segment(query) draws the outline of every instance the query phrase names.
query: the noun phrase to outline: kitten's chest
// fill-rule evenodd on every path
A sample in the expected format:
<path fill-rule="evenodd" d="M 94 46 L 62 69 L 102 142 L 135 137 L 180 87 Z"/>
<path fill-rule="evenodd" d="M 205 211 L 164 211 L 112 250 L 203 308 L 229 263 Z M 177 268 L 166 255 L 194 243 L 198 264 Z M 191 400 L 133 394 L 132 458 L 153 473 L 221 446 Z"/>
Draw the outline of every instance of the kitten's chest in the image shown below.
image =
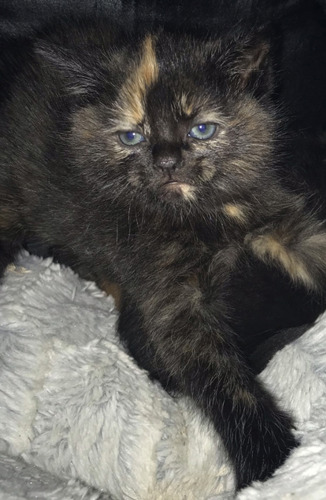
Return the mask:
<path fill-rule="evenodd" d="M 150 276 L 151 280 L 161 282 L 177 282 L 181 283 L 189 280 L 205 288 L 210 288 L 210 283 L 218 277 L 220 282 L 225 280 L 232 271 L 241 253 L 242 246 L 234 240 L 229 240 L 221 235 L 214 235 L 201 232 L 176 229 L 178 230 L 154 233 L 139 234 L 133 240 L 131 257 L 133 268 L 141 269 L 143 275 Z"/>

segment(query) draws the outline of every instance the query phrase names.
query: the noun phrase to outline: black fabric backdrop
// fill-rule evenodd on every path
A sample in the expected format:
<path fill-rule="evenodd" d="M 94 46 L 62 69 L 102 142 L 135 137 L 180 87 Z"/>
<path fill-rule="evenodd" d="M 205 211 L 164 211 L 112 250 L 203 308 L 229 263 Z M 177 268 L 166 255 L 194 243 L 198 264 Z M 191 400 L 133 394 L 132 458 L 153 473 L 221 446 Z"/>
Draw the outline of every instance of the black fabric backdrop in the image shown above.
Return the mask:
<path fill-rule="evenodd" d="M 203 2 L 199 0 L 62 0 L 0 0 L 0 29 L 2 33 L 20 33 L 42 24 L 54 18 L 71 16 L 76 17 L 88 15 L 93 16 L 107 16 L 113 21 L 131 26 L 145 23 L 150 26 L 165 23 L 171 26 L 195 28 L 231 29 L 240 22 L 245 22 L 249 25 L 265 23 L 271 20 L 278 20 L 297 10 L 309 10 L 319 4 L 326 8 L 326 0 L 207 0 Z"/>

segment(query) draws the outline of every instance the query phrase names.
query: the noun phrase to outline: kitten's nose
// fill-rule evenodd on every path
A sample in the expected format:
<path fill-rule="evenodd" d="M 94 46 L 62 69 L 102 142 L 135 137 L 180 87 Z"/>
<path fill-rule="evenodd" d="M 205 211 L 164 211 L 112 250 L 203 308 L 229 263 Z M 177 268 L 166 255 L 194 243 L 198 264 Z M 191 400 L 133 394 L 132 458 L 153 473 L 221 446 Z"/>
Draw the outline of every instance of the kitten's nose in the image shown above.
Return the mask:
<path fill-rule="evenodd" d="M 181 159 L 181 153 L 179 148 L 172 145 L 155 145 L 153 148 L 153 153 L 154 167 L 163 171 L 163 173 L 168 173 L 174 171 L 179 166 Z"/>

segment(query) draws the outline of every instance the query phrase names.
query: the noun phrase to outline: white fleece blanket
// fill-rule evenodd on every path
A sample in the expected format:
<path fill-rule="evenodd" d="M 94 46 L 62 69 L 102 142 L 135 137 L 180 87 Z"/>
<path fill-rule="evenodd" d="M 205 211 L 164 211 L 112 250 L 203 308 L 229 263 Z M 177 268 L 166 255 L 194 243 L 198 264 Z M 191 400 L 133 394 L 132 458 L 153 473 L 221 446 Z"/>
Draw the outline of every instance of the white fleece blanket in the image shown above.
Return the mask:
<path fill-rule="evenodd" d="M 187 398 L 173 399 L 139 369 L 120 344 L 115 334 L 116 316 L 112 298 L 104 296 L 93 283 L 82 281 L 68 269 L 23 253 L 15 265 L 8 267 L 0 292 L 0 499 L 39 499 L 62 500 L 73 499 L 102 500 L 206 500 L 234 498 L 232 469 L 227 462 L 223 448 L 212 427 Z M 268 482 L 255 484 L 237 494 L 237 500 L 297 499 L 326 500 L 326 316 L 323 316 L 312 330 L 276 355 L 262 374 L 263 380 L 279 398 L 282 405 L 294 413 L 301 445 Z"/>

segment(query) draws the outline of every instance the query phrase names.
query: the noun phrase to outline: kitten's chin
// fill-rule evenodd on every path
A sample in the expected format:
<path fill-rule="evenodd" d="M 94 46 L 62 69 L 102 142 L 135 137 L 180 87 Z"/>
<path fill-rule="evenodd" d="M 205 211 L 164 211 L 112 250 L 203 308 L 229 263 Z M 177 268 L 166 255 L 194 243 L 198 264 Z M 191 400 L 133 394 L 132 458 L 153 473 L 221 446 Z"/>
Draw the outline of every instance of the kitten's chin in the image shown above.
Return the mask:
<path fill-rule="evenodd" d="M 161 185 L 159 191 L 160 197 L 166 200 L 177 201 L 185 200 L 190 201 L 195 201 L 195 187 L 190 185 L 186 183 L 175 181 L 171 181 Z"/>

